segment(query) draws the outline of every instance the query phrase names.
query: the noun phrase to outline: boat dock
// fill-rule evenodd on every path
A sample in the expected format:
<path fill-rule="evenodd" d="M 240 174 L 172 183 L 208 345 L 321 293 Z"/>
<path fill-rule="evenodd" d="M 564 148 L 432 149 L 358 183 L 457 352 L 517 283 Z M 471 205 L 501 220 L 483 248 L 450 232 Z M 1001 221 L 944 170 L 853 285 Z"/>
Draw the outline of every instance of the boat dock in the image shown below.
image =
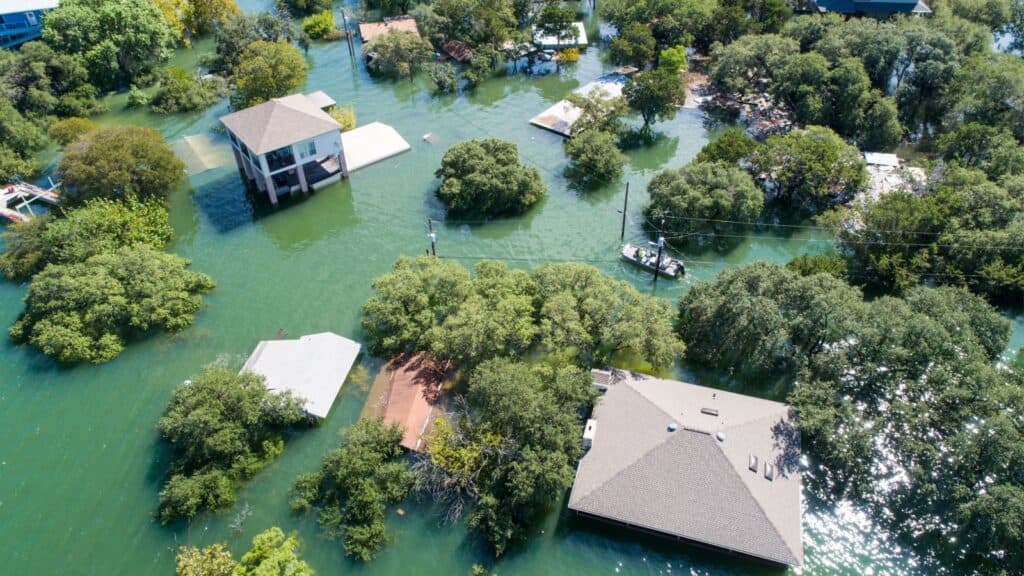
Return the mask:
<path fill-rule="evenodd" d="M 36 216 L 32 209 L 32 204 L 38 201 L 55 207 L 60 201 L 60 194 L 56 186 L 46 189 L 27 183 L 11 183 L 0 189 L 0 216 L 11 222 L 24 222 Z"/>

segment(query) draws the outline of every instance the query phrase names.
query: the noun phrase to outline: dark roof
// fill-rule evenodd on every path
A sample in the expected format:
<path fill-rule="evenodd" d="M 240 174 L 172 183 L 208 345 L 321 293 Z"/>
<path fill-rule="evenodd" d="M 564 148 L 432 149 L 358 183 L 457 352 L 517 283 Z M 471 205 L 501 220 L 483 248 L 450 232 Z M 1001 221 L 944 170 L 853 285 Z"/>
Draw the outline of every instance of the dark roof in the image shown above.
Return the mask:
<path fill-rule="evenodd" d="M 464 42 L 457 40 L 449 40 L 442 47 L 443 51 L 453 59 L 461 63 L 466 62 L 473 59 L 474 55 L 472 51 Z"/>
<path fill-rule="evenodd" d="M 815 0 L 815 4 L 821 11 L 845 14 L 853 14 L 860 13 L 872 15 L 887 15 L 897 13 L 913 13 L 918 14 L 931 13 L 931 9 L 921 0 Z"/>
<path fill-rule="evenodd" d="M 598 376 L 608 389 L 594 410 L 594 436 L 591 447 L 581 459 L 569 501 L 570 510 L 782 564 L 802 564 L 801 492 L 799 435 L 791 421 L 790 408 L 784 404 L 675 381 L 651 378 L 616 371 L 610 381 L 605 373 Z"/>

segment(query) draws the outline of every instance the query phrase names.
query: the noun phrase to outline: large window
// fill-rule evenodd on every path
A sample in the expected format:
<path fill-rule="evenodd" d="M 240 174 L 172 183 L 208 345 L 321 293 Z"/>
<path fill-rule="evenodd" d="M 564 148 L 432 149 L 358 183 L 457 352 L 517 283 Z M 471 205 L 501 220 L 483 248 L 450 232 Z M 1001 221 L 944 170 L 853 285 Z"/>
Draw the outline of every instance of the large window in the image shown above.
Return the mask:
<path fill-rule="evenodd" d="M 25 14 L 27 20 L 30 25 L 35 26 L 37 25 L 37 18 L 35 12 L 30 11 Z"/>
<path fill-rule="evenodd" d="M 295 164 L 295 160 L 291 146 L 286 146 L 270 152 L 266 154 L 266 158 L 269 170 L 272 172 Z"/>

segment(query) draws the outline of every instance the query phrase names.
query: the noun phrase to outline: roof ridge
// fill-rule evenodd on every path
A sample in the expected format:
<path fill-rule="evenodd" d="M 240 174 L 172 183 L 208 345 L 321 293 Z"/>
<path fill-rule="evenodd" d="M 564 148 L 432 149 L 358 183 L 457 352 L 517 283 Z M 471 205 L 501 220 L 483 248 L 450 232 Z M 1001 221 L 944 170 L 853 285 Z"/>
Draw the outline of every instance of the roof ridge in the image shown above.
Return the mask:
<path fill-rule="evenodd" d="M 653 451 L 657 448 L 663 445 L 673 438 L 671 434 L 666 436 L 663 440 L 652 445 L 648 450 L 640 452 L 637 457 L 620 468 L 617 472 L 589 490 L 586 494 L 581 495 L 580 499 L 577 500 L 577 504 L 582 503 L 585 499 L 590 497 L 593 493 L 606 485 Z M 670 418 L 670 422 L 675 422 L 674 417 L 662 408 L 648 398 L 633 386 L 629 385 L 627 387 L 644 401 L 658 410 Z M 619 382 L 617 385 L 624 385 L 632 383 L 632 379 L 626 379 Z"/>
<path fill-rule="evenodd" d="M 780 531 L 773 518 L 764 508 L 758 498 L 754 496 L 747 483 L 742 477 L 739 472 L 734 466 L 730 465 L 731 472 L 740 482 L 744 489 L 751 498 L 776 535 L 790 553 L 794 561 L 798 560 L 798 556 L 790 544 Z M 715 447 L 727 461 L 731 463 L 728 456 L 725 452 L 721 442 L 714 442 Z M 774 419 L 776 415 L 771 415 L 745 422 L 743 425 L 753 424 L 762 420 Z"/>

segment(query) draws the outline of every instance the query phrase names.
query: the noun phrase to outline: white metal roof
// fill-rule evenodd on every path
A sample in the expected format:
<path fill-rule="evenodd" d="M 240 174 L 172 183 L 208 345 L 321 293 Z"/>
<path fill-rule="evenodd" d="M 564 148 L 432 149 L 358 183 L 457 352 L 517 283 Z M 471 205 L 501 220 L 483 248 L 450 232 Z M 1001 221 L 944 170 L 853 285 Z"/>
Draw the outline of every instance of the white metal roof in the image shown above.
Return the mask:
<path fill-rule="evenodd" d="M 47 10 L 56 8 L 59 4 L 59 0 L 0 0 L 0 14 L 7 14 L 24 12 L 28 11 Z"/>
<path fill-rule="evenodd" d="M 324 109 L 336 105 L 336 101 L 328 95 L 323 90 L 319 90 L 305 95 L 317 108 Z"/>
<path fill-rule="evenodd" d="M 297 397 L 305 399 L 305 412 L 322 419 L 327 416 L 361 349 L 360 344 L 330 332 L 302 336 L 296 340 L 266 340 L 259 343 L 241 370 L 263 375 L 268 389 L 274 391 L 290 391 Z"/>
<path fill-rule="evenodd" d="M 870 165 L 897 167 L 899 166 L 899 159 L 897 155 L 889 153 L 864 152 L 865 162 Z"/>
<path fill-rule="evenodd" d="M 341 134 L 346 163 L 349 171 L 354 171 L 412 149 L 407 141 L 391 126 L 380 122 L 372 122 Z"/>

